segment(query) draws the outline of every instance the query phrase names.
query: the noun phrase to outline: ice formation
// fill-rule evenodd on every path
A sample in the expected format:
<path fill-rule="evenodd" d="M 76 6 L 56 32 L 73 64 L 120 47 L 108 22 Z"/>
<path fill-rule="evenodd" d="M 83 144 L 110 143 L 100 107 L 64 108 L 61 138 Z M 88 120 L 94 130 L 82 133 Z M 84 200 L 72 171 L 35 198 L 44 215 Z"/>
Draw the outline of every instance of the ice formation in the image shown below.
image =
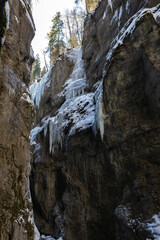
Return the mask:
<path fill-rule="evenodd" d="M 50 87 L 51 80 L 51 76 L 53 65 L 52 65 L 50 69 L 43 77 L 40 82 L 37 82 L 31 85 L 29 89 L 31 93 L 32 99 L 36 106 L 39 108 L 40 102 L 43 95 L 44 91 Z"/>
<path fill-rule="evenodd" d="M 93 93 L 84 94 L 87 87 L 86 76 L 85 77 L 84 64 L 82 58 L 82 48 L 76 48 L 71 51 L 69 56 L 75 63 L 73 71 L 69 79 L 64 86 L 63 92 L 65 96 L 66 100 L 58 111 L 57 115 L 50 119 L 49 126 L 49 136 L 50 150 L 49 148 L 50 153 L 53 153 L 55 148 L 57 148 L 60 144 L 61 148 L 64 142 L 65 134 L 65 130 L 70 124 L 71 126 L 68 136 L 72 135 L 77 130 L 81 131 L 83 129 L 87 128 L 93 124 L 93 117 L 95 108 L 93 102 Z"/>
<path fill-rule="evenodd" d="M 31 132 L 30 137 L 31 141 L 31 145 L 36 145 L 36 138 L 39 133 L 43 131 L 46 138 L 48 131 L 49 139 L 49 150 L 50 154 L 53 154 L 56 148 L 61 147 L 67 143 L 68 137 L 76 133 L 91 127 L 96 135 L 99 129 L 101 135 L 101 139 L 103 140 L 104 128 L 104 122 L 105 116 L 103 112 L 103 97 L 102 82 L 99 87 L 95 93 L 86 93 L 88 85 L 86 80 L 86 76 L 84 68 L 84 63 L 82 59 L 82 48 L 76 48 L 71 50 L 68 56 L 74 63 L 74 68 L 72 73 L 69 78 L 66 82 L 63 87 L 63 91 L 59 95 L 65 96 L 65 102 L 61 106 L 54 117 L 47 116 L 41 120 L 41 125 L 36 126 Z M 50 72 L 46 74 L 42 80 L 38 83 L 31 85 L 30 90 L 32 98 L 35 103 L 39 108 L 41 97 L 43 95 L 44 89 L 49 88 L 51 79 L 50 80 L 50 76 L 51 68 Z"/>
<path fill-rule="evenodd" d="M 103 82 L 101 82 L 94 95 L 95 102 L 96 106 L 95 111 L 95 119 L 93 123 L 93 130 L 95 134 L 96 135 L 99 129 L 100 132 L 102 142 L 103 141 L 104 131 L 104 121 L 107 116 L 104 112 L 103 99 Z"/>
<path fill-rule="evenodd" d="M 85 90 L 87 84 L 86 83 L 86 77 L 84 69 L 84 64 L 82 58 L 82 52 L 81 48 L 76 48 L 72 50 L 69 56 L 75 63 L 74 68 L 69 80 L 66 82 L 65 87 L 65 91 L 64 89 L 66 100 L 73 98 L 82 94 L 84 94 L 84 90 Z"/>

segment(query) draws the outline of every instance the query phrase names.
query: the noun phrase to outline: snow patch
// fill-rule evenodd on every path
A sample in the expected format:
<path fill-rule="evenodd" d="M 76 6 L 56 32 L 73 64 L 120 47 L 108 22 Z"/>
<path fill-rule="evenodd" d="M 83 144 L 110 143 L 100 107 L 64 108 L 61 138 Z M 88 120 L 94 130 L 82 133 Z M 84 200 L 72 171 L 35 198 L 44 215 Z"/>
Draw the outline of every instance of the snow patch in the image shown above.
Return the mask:
<path fill-rule="evenodd" d="M 112 18 L 110 25 L 114 22 L 112 21 L 117 21 L 118 19 L 118 10 L 116 10 Z"/>
<path fill-rule="evenodd" d="M 38 126 L 37 126 L 31 130 L 30 137 L 30 144 L 32 145 L 36 145 L 36 139 L 37 135 L 43 130 L 43 125 L 42 127 Z"/>
<path fill-rule="evenodd" d="M 123 7 L 121 6 L 119 10 L 119 15 L 118 19 L 119 19 L 118 23 L 118 27 L 120 27 L 121 19 L 123 11 Z"/>
<path fill-rule="evenodd" d="M 151 232 L 151 233 L 154 238 L 154 240 L 160 240 L 160 214 L 156 214 L 152 216 L 152 217 L 147 224 L 146 230 L 150 232 Z"/>
<path fill-rule="evenodd" d="M 112 0 L 108 0 L 108 3 L 112 11 L 113 11 Z"/>
<path fill-rule="evenodd" d="M 5 4 L 5 8 L 7 20 L 6 32 L 9 28 L 10 16 L 10 8 L 8 0 Z"/>
<path fill-rule="evenodd" d="M 14 16 L 17 23 L 18 24 L 19 24 L 19 20 L 18 20 L 17 16 Z"/>
<path fill-rule="evenodd" d="M 130 6 L 129 1 L 128 0 L 126 4 L 126 8 L 125 8 L 127 13 L 129 14 L 130 12 L 130 7 L 129 9 Z"/>
<path fill-rule="evenodd" d="M 107 6 L 106 8 L 103 15 L 103 21 L 106 17 L 107 11 Z"/>
<path fill-rule="evenodd" d="M 34 104 L 31 98 L 30 97 L 29 93 L 26 92 L 25 94 L 24 92 L 21 98 L 22 99 L 25 101 L 26 101 L 33 106 Z"/>
<path fill-rule="evenodd" d="M 41 235 L 41 240 L 56 240 L 56 239 L 51 236 Z M 63 238 L 61 237 L 57 239 L 58 240 L 63 240 Z"/>
<path fill-rule="evenodd" d="M 8 0 L 5 4 L 5 9 L 7 20 L 7 24 L 5 33 L 9 28 L 10 18 L 10 8 Z M 4 45 L 5 39 L 5 35 L 1 40 L 1 44 Z"/>

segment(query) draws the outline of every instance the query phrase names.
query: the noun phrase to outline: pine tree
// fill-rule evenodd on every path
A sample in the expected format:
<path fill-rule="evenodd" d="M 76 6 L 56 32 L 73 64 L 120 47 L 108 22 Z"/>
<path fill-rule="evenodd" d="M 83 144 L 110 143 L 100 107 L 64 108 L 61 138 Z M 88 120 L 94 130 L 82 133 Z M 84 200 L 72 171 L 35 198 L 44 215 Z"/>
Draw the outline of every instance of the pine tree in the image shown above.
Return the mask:
<path fill-rule="evenodd" d="M 32 82 L 34 82 L 40 80 L 41 76 L 41 72 L 40 59 L 39 54 L 37 54 L 35 58 L 35 60 L 32 67 L 31 78 Z"/>
<path fill-rule="evenodd" d="M 45 66 L 44 66 L 41 72 L 41 78 L 45 75 L 47 71 Z"/>
<path fill-rule="evenodd" d="M 48 47 L 47 51 L 49 52 L 51 62 L 52 62 L 63 52 L 65 45 L 64 41 L 63 26 L 63 22 L 62 17 L 60 12 L 57 12 L 53 19 L 52 20 L 52 25 L 50 33 L 48 33 L 47 38 L 48 36 L 49 44 L 48 42 Z"/>

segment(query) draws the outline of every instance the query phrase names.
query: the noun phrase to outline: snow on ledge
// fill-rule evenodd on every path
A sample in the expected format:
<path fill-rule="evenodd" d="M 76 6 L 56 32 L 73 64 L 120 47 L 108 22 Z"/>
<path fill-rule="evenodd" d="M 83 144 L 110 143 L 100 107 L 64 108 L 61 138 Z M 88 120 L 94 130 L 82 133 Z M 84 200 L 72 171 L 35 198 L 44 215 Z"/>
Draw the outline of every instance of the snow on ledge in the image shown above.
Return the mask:
<path fill-rule="evenodd" d="M 160 240 L 160 213 L 158 214 L 153 215 L 151 219 L 149 220 L 148 221 L 146 228 L 147 232 L 148 230 L 154 238 L 154 240 Z M 148 239 L 148 238 L 145 240 L 150 240 L 152 239 Z"/>
<path fill-rule="evenodd" d="M 130 18 L 121 30 L 117 36 L 112 42 L 111 44 L 111 48 L 108 53 L 106 57 L 106 60 L 107 62 L 111 60 L 112 57 L 115 50 L 118 46 L 123 44 L 123 42 L 127 36 L 133 33 L 135 29 L 138 22 L 147 14 L 152 14 L 156 22 L 157 20 L 157 19 L 160 15 L 160 5 L 159 3 L 156 7 L 150 8 L 146 8 L 142 10 L 142 9 L 137 12 L 134 16 Z M 105 75 L 105 72 L 104 73 Z"/>

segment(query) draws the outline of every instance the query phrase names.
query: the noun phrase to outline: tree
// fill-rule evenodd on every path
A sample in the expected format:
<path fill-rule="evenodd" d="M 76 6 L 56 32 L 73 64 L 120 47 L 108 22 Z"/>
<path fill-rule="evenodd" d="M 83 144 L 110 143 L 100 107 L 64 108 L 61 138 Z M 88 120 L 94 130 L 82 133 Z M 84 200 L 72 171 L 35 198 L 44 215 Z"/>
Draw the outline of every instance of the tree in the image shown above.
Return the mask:
<path fill-rule="evenodd" d="M 31 78 L 32 82 L 38 81 L 41 77 L 41 73 L 40 58 L 38 53 L 35 58 L 35 60 L 32 67 Z"/>
<path fill-rule="evenodd" d="M 47 72 L 47 70 L 45 66 L 44 66 L 41 72 L 41 79 Z"/>
<path fill-rule="evenodd" d="M 96 6 L 99 1 L 100 0 L 85 0 L 85 2 L 87 14 L 92 12 L 96 7 Z M 83 1 L 81 0 L 75 0 L 75 3 L 78 4 L 79 4 L 80 1 Z"/>
<path fill-rule="evenodd" d="M 47 34 L 48 40 L 49 40 L 47 52 L 48 50 L 50 57 L 50 61 L 53 62 L 64 50 L 65 46 L 64 39 L 63 26 L 63 22 L 62 17 L 60 12 L 57 12 L 55 16 L 53 17 L 52 21 L 52 25 L 50 33 Z"/>
<path fill-rule="evenodd" d="M 83 32 L 83 23 L 85 14 L 83 9 L 79 7 L 77 7 L 72 10 L 66 10 L 64 18 L 65 28 L 65 36 L 68 48 L 77 47 L 81 45 L 82 44 Z"/>

